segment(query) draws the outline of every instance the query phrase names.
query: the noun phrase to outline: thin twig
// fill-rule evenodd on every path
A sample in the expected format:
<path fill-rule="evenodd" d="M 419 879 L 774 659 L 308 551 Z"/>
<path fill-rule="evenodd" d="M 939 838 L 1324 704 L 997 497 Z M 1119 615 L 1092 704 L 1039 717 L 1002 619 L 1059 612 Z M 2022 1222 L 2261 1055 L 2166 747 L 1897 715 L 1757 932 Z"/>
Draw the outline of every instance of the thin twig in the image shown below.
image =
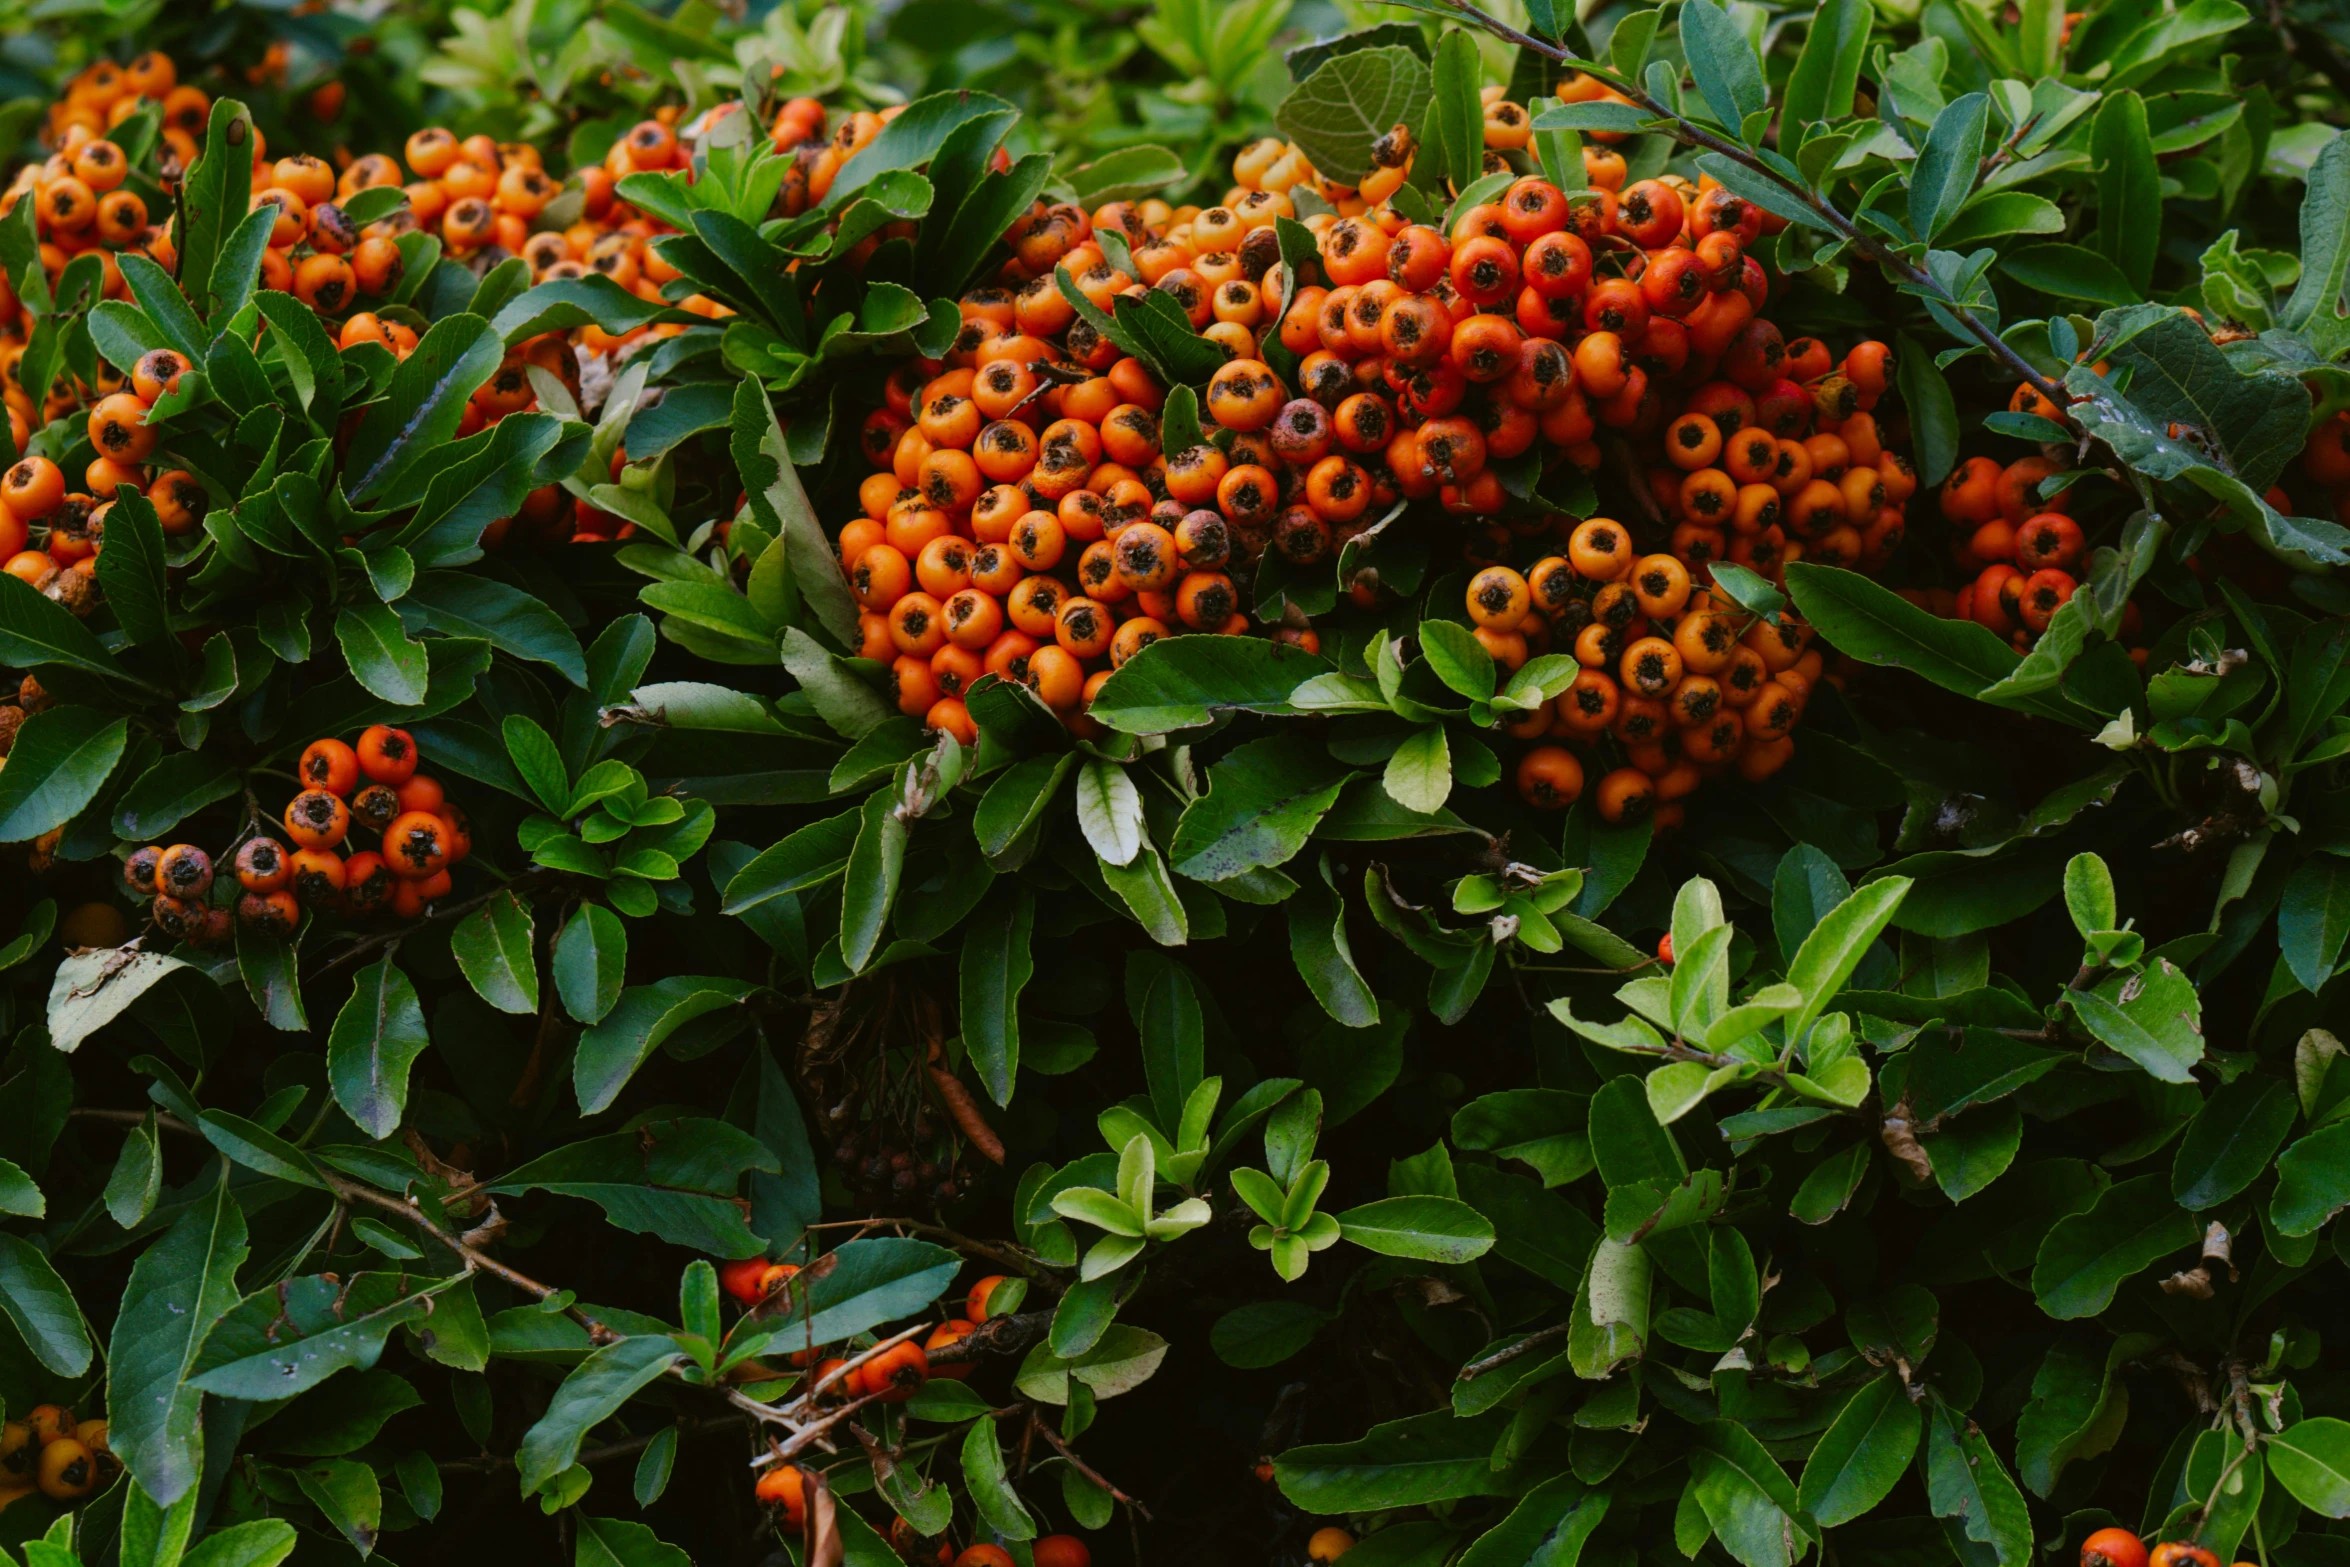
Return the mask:
<path fill-rule="evenodd" d="M 562 874 L 545 867 L 534 867 L 480 894 L 453 904 L 435 905 L 431 912 L 416 920 L 408 921 L 394 930 L 360 939 L 327 960 L 310 977 L 314 982 L 355 959 L 395 942 L 424 928 L 458 919 L 508 893 L 518 894 L 553 881 Z"/>
<path fill-rule="evenodd" d="M 1546 1343 L 1568 1334 L 1571 1330 L 1569 1325 L 1562 1324 L 1537 1331 L 1509 1346 L 1466 1366 L 1459 1372 L 1457 1380 L 1467 1382 L 1488 1373 Z"/>
<path fill-rule="evenodd" d="M 1566 49 L 1509 26 L 1465 0 L 1443 0 L 1450 9 L 1492 35 L 1562 64 L 1571 65 L 1618 91 L 1654 117 L 1673 121 L 1675 138 L 1727 158 L 1803 203 L 1819 221 L 1861 254 L 1932 297 L 1981 344 L 2050 402 L 2055 420 L 2077 438 L 2084 432 L 2064 409 L 2070 394 L 2046 377 L 1928 273 L 1856 226 L 1820 193 L 1788 179 L 1742 145 L 1713 134 L 1650 96 L 1642 87 L 1593 62 L 1580 60 Z"/>
<path fill-rule="evenodd" d="M 1111 1482 L 1077 1455 L 1051 1426 L 1040 1418 L 1034 1408 L 1028 1410 L 1029 1429 L 1043 1437 L 1050 1446 L 1081 1475 L 1145 1521 L 1151 1521 L 1151 1514 L 1146 1506 Z"/>
<path fill-rule="evenodd" d="M 486 1271 L 542 1301 L 566 1293 L 534 1280 L 463 1241 L 432 1220 L 414 1197 L 403 1199 L 329 1173 L 327 1178 L 333 1191 L 345 1200 L 364 1203 L 407 1219 L 466 1261 L 469 1271 Z M 601 1346 L 621 1337 L 575 1304 L 565 1308 L 565 1313 L 586 1330 L 592 1342 Z"/>
<path fill-rule="evenodd" d="M 596 1464 L 640 1453 L 667 1431 L 677 1431 L 681 1440 L 722 1430 L 740 1431 L 746 1427 L 746 1416 L 730 1415 L 663 1426 L 660 1431 L 581 1451 L 576 1461 L 585 1464 Z M 475 1473 L 494 1473 L 515 1468 L 514 1458 L 493 1454 L 486 1454 L 475 1458 L 436 1460 L 437 1467 L 444 1472 Z"/>
<path fill-rule="evenodd" d="M 69 1118 L 99 1121 L 114 1124 L 136 1126 L 145 1124 L 148 1112 L 88 1107 L 74 1107 L 69 1112 Z M 156 1120 L 157 1128 L 201 1139 L 203 1134 L 198 1128 L 176 1116 L 166 1113 L 157 1113 Z"/>

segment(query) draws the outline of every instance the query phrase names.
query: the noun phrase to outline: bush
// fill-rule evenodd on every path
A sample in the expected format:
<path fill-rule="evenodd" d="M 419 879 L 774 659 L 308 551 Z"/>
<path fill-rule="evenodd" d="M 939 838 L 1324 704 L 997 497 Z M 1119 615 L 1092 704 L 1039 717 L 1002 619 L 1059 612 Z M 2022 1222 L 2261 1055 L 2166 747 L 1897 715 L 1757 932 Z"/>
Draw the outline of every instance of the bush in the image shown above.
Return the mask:
<path fill-rule="evenodd" d="M 578 1563 L 1262 1561 L 1865 1564 L 2341 1567 L 2350 1431 L 2324 1324 L 2343 1284 L 2350 1072 L 2337 1036 L 2350 894 L 2336 828 L 2350 535 L 2350 161 L 2325 19 L 2233 5 L 1890 9 L 1831 0 L 1806 17 L 1689 0 L 1678 10 L 1426 7 L 1325 38 L 1263 4 L 957 35 L 935 11 L 777 8 L 750 22 L 613 5 L 426 15 L 336 41 L 349 61 L 405 61 L 341 155 L 197 63 L 238 58 L 211 33 L 117 41 L 67 31 L 0 221 L 0 351 L 14 460 L 0 484 L 1 880 L 0 1535 L 32 1562 L 225 1564 L 556 1548 Z M 205 100 L 176 99 L 131 44 L 172 46 Z"/>

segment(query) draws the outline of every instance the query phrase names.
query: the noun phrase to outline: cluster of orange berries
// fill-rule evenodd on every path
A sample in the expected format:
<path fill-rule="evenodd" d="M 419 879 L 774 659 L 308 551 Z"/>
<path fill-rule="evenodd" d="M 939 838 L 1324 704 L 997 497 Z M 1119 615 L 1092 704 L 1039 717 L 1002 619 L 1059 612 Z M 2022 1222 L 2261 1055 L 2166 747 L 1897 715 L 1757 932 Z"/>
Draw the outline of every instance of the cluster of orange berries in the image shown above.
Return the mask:
<path fill-rule="evenodd" d="M 1599 778 L 1594 798 L 1599 815 L 1610 824 L 1654 820 L 1661 829 L 1680 824 L 1684 799 L 1708 778 L 1732 769 L 1752 783 L 1774 775 L 1793 755 L 1792 733 L 1825 666 L 1807 628 L 1784 614 L 1774 623 L 1695 581 L 1683 556 L 1662 551 L 1634 559 L 1627 527 L 1611 518 L 1590 518 L 1573 529 L 1564 554 L 1546 556 L 1524 573 L 1500 564 L 1475 573 L 1466 590 L 1467 610 L 1480 644 L 1504 666 L 1524 661 L 1527 626 L 1546 641 L 1557 626 L 1580 620 L 1571 652 L 1581 668 L 1557 698 L 1505 725 L 1506 733 L 1534 744 L 1519 758 L 1514 779 L 1521 798 L 1540 809 L 1564 809 L 1582 796 L 1588 770 L 1604 757 L 1622 759 Z"/>
<path fill-rule="evenodd" d="M 70 1408 L 44 1403 L 29 1409 L 21 1419 L 0 1424 L 0 1511 L 36 1490 L 56 1502 L 72 1502 L 90 1494 L 120 1466 L 108 1446 L 108 1423 L 101 1419 L 76 1421 Z"/>
<path fill-rule="evenodd" d="M 1724 558 L 1776 580 L 1794 558 L 1875 567 L 1899 544 L 1915 478 L 1872 414 L 1892 372 L 1884 344 L 1861 343 L 1839 362 L 1815 339 L 1790 344 L 1758 312 L 1768 284 L 1748 250 L 1769 216 L 1729 191 L 1664 178 L 1627 184 L 1623 157 L 1602 145 L 1582 153 L 1590 189 L 1570 195 L 1532 174 L 1456 214 L 1449 231 L 1407 222 L 1386 204 L 1309 217 L 1320 281 L 1287 276 L 1277 235 L 1303 162 L 1276 142 L 1243 151 L 1233 205 L 1197 210 L 1153 203 L 1039 207 L 1013 228 L 1003 284 L 964 297 L 965 330 L 945 359 L 901 365 L 861 431 L 873 467 L 839 549 L 862 612 L 860 653 L 890 664 L 900 710 L 968 739 L 963 693 L 985 672 L 1023 681 L 1074 727 L 1107 673 L 1159 636 L 1249 631 L 1244 585 L 1267 555 L 1301 568 L 1324 560 L 1401 499 L 1433 499 L 1464 523 L 1463 552 L 1478 567 L 1537 557 L 1477 620 L 1488 651 L 1510 668 L 1570 637 L 1588 670 L 1566 707 L 1513 727 L 1521 735 L 1615 736 L 1635 757 L 1608 794 L 1626 816 L 1651 803 L 1630 774 L 1657 780 L 1667 805 L 1711 768 L 1775 771 L 1820 659 L 1798 643 L 1763 655 L 1759 635 L 1703 590 Z M 1163 449 L 1163 388 L 1094 327 L 1062 291 L 1059 271 L 1098 310 L 1148 289 L 1168 295 L 1229 360 L 1207 383 L 1199 443 Z M 1589 472 L 1603 466 L 1602 429 L 1631 454 L 1646 527 L 1513 512 L 1502 466 L 1537 449 Z M 1629 678 L 1626 648 L 1683 617 L 1697 653 Z M 1580 792 L 1555 746 L 1536 761 L 1528 797 L 1558 805 Z M 1749 743 L 1746 707 L 1782 672 L 1789 676 Z M 1357 605 L 1379 603 L 1377 572 L 1359 571 L 1346 587 Z M 1629 577 L 1660 559 L 1674 569 L 1646 599 Z M 1287 380 L 1267 363 L 1276 342 L 1297 360 Z M 1512 116 L 1489 104 L 1490 135 L 1506 142 Z M 1310 625 L 1281 625 L 1274 635 L 1317 647 Z M 1563 560 L 1541 545 L 1572 534 L 1586 540 Z M 1122 237 L 1131 272 L 1104 252 L 1104 233 Z"/>
<path fill-rule="evenodd" d="M 989 1274 L 973 1284 L 962 1302 L 964 1314 L 939 1323 L 920 1345 L 909 1339 L 867 1356 L 853 1366 L 843 1357 L 818 1358 L 818 1351 L 804 1350 L 790 1355 L 794 1367 L 807 1367 L 808 1385 L 836 1398 L 887 1403 L 907 1403 L 932 1376 L 961 1379 L 973 1369 L 969 1362 L 951 1361 L 932 1366 L 930 1354 L 970 1336 L 992 1315 L 1003 1315 L 1006 1276 Z M 720 1263 L 717 1274 L 723 1291 L 754 1311 L 772 1302 L 801 1269 L 756 1257 Z M 788 1525 L 796 1529 L 805 1521 L 807 1474 L 792 1464 L 778 1464 L 764 1471 L 754 1486 L 757 1499 L 778 1510 Z M 1090 1551 L 1074 1536 L 1056 1535 L 1036 1540 L 1032 1546 L 1037 1567 L 1090 1567 Z M 943 1567 L 1013 1567 L 1012 1559 L 998 1547 L 981 1543 L 957 1554 L 949 1543 L 940 1545 L 936 1556 Z M 899 1521 L 891 1542 L 903 1551 L 919 1542 Z"/>
<path fill-rule="evenodd" d="M 46 456 L 22 456 L 0 475 L 0 567 L 84 616 L 98 603 L 94 575 L 104 543 L 105 522 L 122 484 L 143 491 L 165 536 L 182 537 L 198 530 L 210 501 L 201 480 L 183 468 L 153 474 L 145 463 L 156 447 L 156 432 L 148 423 L 149 409 L 176 388 L 190 363 L 174 349 L 158 348 L 145 353 L 125 376 L 101 361 L 99 396 L 87 415 L 87 435 L 96 454 L 83 470 L 83 489 L 68 491 L 65 473 Z M 33 529 L 41 529 L 38 549 L 34 547 Z"/>
<path fill-rule="evenodd" d="M 305 787 L 285 808 L 282 821 L 293 848 L 268 833 L 257 832 L 238 848 L 232 864 L 239 892 L 232 910 L 214 903 L 215 867 L 211 857 L 193 844 L 148 845 L 132 851 L 122 867 L 125 883 L 135 894 L 152 899 L 151 918 L 158 931 L 202 947 L 227 940 L 236 922 L 268 934 L 290 935 L 306 907 L 360 918 L 384 911 L 411 920 L 452 889 L 450 869 L 471 851 L 470 833 L 463 811 L 447 799 L 438 781 L 417 771 L 420 749 L 407 731 L 379 724 L 363 732 L 356 746 L 331 738 L 318 739 L 303 751 L 296 770 Z M 380 849 L 340 854 L 355 824 L 380 832 Z"/>
<path fill-rule="evenodd" d="M 2042 482 L 2063 471 L 2062 463 L 2033 454 L 2004 465 L 1983 455 L 1960 461 L 1939 489 L 1941 514 L 1952 524 L 1951 555 L 1962 572 L 1973 574 L 1954 592 L 1939 589 L 1905 590 L 1903 596 L 1945 618 L 1970 619 L 2010 642 L 2018 652 L 2027 651 L 2077 590 L 2087 544 L 2082 527 L 2072 516 L 2069 490 L 2043 500 Z M 2143 622 L 2135 602 L 2125 605 L 2122 632 L 2125 643 L 2135 642 Z M 2143 667 L 2149 650 L 2131 645 L 2129 655 Z"/>
<path fill-rule="evenodd" d="M 2117 1526 L 2094 1531 L 2085 1539 L 2080 1554 L 2080 1567 L 2220 1567 L 2218 1555 L 2208 1548 L 2191 1541 L 2166 1541 L 2156 1544 L 2150 1553 L 2140 1536 Z M 2250 1563 L 2237 1563 L 2235 1567 L 2251 1567 Z"/>
<path fill-rule="evenodd" d="M 675 127 L 681 111 L 668 106 L 619 137 L 603 161 L 562 180 L 548 173 L 535 146 L 429 128 L 408 137 L 400 156 L 337 154 L 340 166 L 300 153 L 272 160 L 254 131 L 252 209 L 274 212 L 260 284 L 295 295 L 332 320 L 342 349 L 375 342 L 403 359 L 418 342 L 408 323 L 361 307 L 394 296 L 404 276 L 400 236 L 419 229 L 437 235 L 445 252 L 477 265 L 519 255 L 538 283 L 597 271 L 651 303 L 677 275 L 649 244 L 667 229 L 618 197 L 616 183 L 629 173 L 688 168 L 691 155 Z M 150 99 L 159 103 L 166 151 L 156 173 L 168 189 L 199 156 L 213 100 L 199 88 L 180 85 L 170 58 L 152 51 L 125 66 L 103 61 L 80 74 L 50 111 L 50 158 L 21 168 L 0 200 L 0 216 L 28 198 L 34 205 L 44 267 L 54 281 L 79 253 L 99 253 L 107 297 L 128 297 L 116 255 L 134 248 L 169 269 L 177 265 L 171 219 L 151 223 L 124 149 L 106 136 Z M 62 375 L 49 389 L 23 388 L 16 373 L 32 328 L 26 309 L 0 277 L 0 389 L 9 405 L 11 453 L 24 451 L 32 429 L 90 404 L 97 457 L 85 482 L 88 494 L 108 498 L 119 481 L 148 488 L 169 533 L 193 532 L 204 507 L 202 487 L 177 472 L 151 481 L 138 466 L 152 440 L 136 435 L 141 411 L 118 403 L 134 379 L 103 363 L 94 387 Z M 635 341 L 677 334 L 683 325 L 656 322 L 616 336 L 591 325 L 518 345 L 469 406 L 461 437 L 509 413 L 536 407 L 525 368 L 535 362 L 579 387 L 573 344 L 591 354 L 618 354 Z M 624 522 L 571 504 L 558 487 L 533 494 L 518 520 L 534 541 L 625 537 Z M 824 150 L 825 109 L 812 99 L 794 99 L 777 116 L 775 136 Z M 371 223 L 355 224 L 345 209 L 360 191 L 399 187 L 404 205 Z M 91 504 L 66 511 L 58 566 L 70 566 Z M 879 128 L 868 114 L 840 142 L 839 159 L 854 154 Z M 696 294 L 680 302 L 686 311 L 712 319 L 731 313 L 715 301 Z M 0 564 L 26 551 L 0 520 Z M 805 173 L 779 203 L 788 212 L 807 204 Z M 67 583 L 58 595 L 83 610 L 91 596 Z M 186 366 L 176 361 L 156 382 L 166 388 Z M 50 513 L 17 509 L 19 522 L 37 522 Z M 507 529 L 494 524 L 487 545 L 500 544 Z M 8 567 L 29 576 L 35 562 Z"/>

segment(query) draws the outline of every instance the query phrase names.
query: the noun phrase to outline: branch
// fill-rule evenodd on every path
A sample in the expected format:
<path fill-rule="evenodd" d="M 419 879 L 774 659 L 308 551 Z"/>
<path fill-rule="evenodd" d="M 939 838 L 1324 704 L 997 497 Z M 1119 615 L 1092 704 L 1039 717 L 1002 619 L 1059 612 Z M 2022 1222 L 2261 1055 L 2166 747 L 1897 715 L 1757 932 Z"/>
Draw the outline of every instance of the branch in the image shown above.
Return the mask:
<path fill-rule="evenodd" d="M 315 982 L 355 959 L 434 925 L 459 919 L 506 893 L 518 894 L 557 880 L 563 873 L 541 866 L 523 872 L 480 894 L 453 904 L 435 905 L 432 912 L 387 931 L 361 939 L 326 961 L 309 978 Z"/>
<path fill-rule="evenodd" d="M 1081 1475 L 1145 1521 L 1151 1521 L 1151 1515 L 1147 1507 L 1112 1483 L 1078 1456 L 1049 1424 L 1040 1419 L 1035 1409 L 1031 1406 L 1027 1412 L 1029 1429 L 1040 1436 Z"/>
<path fill-rule="evenodd" d="M 1459 1381 L 1469 1381 L 1488 1373 L 1546 1343 L 1568 1334 L 1571 1330 L 1570 1325 L 1562 1324 L 1539 1330 L 1511 1345 L 1464 1367 L 1457 1376 Z"/>
<path fill-rule="evenodd" d="M 640 1453 L 658 1439 L 664 1431 L 676 1430 L 681 1440 L 724 1430 L 742 1430 L 746 1419 L 740 1416 L 727 1416 L 679 1423 L 645 1435 L 582 1451 L 576 1461 L 583 1464 L 596 1464 Z M 495 1473 L 514 1468 L 516 1460 L 502 1455 L 487 1454 L 473 1458 L 435 1461 L 442 1472 Z"/>
<path fill-rule="evenodd" d="M 954 1249 L 995 1262 L 1057 1292 L 1067 1287 L 1060 1272 L 1026 1251 L 972 1238 L 943 1225 L 912 1219 L 893 1219 L 885 1221 L 914 1234 L 937 1240 Z"/>
<path fill-rule="evenodd" d="M 1477 27 L 1516 46 L 1583 71 L 1620 92 L 1652 116 L 1674 122 L 1676 139 L 1721 155 L 1776 186 L 1808 208 L 1822 224 L 1867 258 L 1929 295 L 1965 327 L 1969 335 L 2038 391 L 2056 411 L 2056 420 L 2077 438 L 2085 432 L 2064 410 L 2070 394 L 2042 374 L 1925 271 L 1856 226 L 1822 194 L 1789 179 L 1741 145 L 1718 136 L 1657 101 L 1641 87 L 1592 62 L 1579 59 L 1564 48 L 1508 26 L 1465 0 L 1443 0 L 1444 4 Z"/>
<path fill-rule="evenodd" d="M 562 1293 L 525 1275 L 452 1235 L 425 1214 L 421 1205 L 413 1196 L 404 1200 L 354 1181 L 330 1174 L 326 1177 L 335 1195 L 346 1201 L 363 1203 L 407 1219 L 464 1260 L 470 1271 L 486 1271 L 543 1301 Z M 596 1345 L 608 1344 L 620 1336 L 575 1305 L 565 1308 L 565 1313 L 582 1326 Z"/>

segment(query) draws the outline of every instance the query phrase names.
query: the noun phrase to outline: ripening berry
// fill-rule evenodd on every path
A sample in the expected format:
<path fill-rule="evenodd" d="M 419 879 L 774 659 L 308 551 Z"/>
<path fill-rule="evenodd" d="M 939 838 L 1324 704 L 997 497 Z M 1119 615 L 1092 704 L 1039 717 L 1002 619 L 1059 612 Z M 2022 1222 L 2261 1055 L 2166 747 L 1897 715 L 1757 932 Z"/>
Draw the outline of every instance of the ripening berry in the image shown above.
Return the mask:
<path fill-rule="evenodd" d="M 446 863 L 448 850 L 448 824 L 436 814 L 417 811 L 404 813 L 394 818 L 383 833 L 383 858 L 399 877 L 421 880 L 438 874 Z"/>
<path fill-rule="evenodd" d="M 419 758 L 414 740 L 406 731 L 383 725 L 374 725 L 362 735 L 356 750 L 360 771 L 371 781 L 396 786 L 405 782 L 415 774 Z"/>
<path fill-rule="evenodd" d="M 200 900 L 210 890 L 214 873 L 209 857 L 199 848 L 186 844 L 176 844 L 163 851 L 155 867 L 155 884 L 157 892 L 185 900 Z"/>

